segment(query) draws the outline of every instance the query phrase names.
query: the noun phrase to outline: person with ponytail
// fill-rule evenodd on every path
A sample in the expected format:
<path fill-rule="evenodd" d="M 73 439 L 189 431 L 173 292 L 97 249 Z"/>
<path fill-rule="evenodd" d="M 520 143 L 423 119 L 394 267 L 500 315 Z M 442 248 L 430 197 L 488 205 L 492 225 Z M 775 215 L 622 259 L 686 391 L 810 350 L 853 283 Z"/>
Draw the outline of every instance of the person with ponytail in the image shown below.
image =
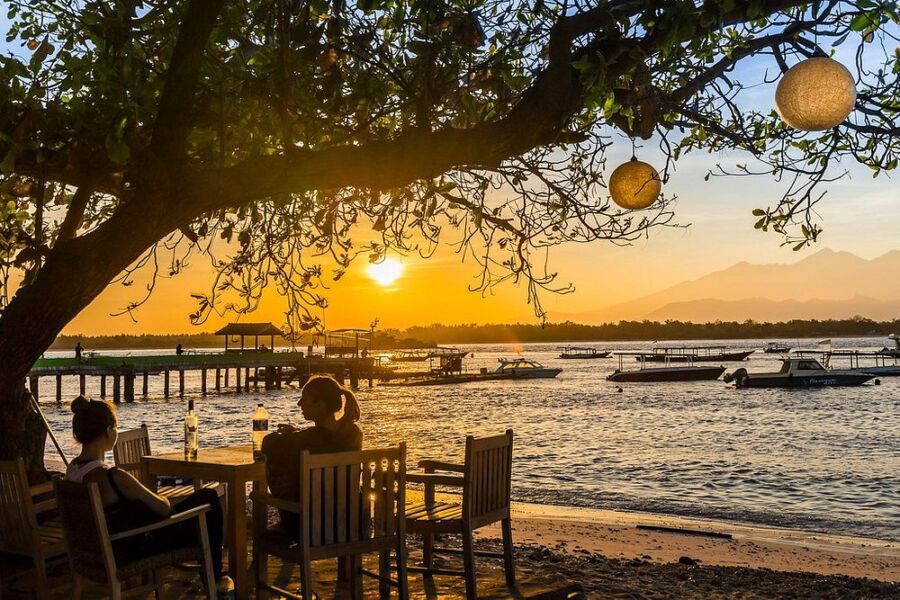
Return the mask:
<path fill-rule="evenodd" d="M 360 418 L 360 408 L 353 391 L 339 384 L 332 376 L 316 375 L 311 377 L 303 387 L 298 405 L 305 420 L 312 421 L 313 425 L 301 429 L 289 424 L 280 424 L 276 432 L 268 435 L 263 440 L 262 451 L 266 458 L 268 485 L 273 496 L 294 501 L 299 497 L 299 456 L 304 450 L 314 454 L 362 450 L 362 430 L 355 424 Z M 293 513 L 281 511 L 281 527 L 284 533 L 295 538 L 299 537 L 299 516 Z"/>
<path fill-rule="evenodd" d="M 221 595 L 228 595 L 234 586 L 232 580 L 222 573 L 223 512 L 217 493 L 209 489 L 200 490 L 172 505 L 167 498 L 157 495 L 129 473 L 115 467 L 107 467 L 104 463 L 105 455 L 115 447 L 118 436 L 116 408 L 113 404 L 80 396 L 71 403 L 73 432 L 76 440 L 81 446 L 81 453 L 67 466 L 66 479 L 78 483 L 94 483 L 98 486 L 109 532 L 112 534 L 157 522 L 173 514 L 203 505 L 211 506 L 206 516 L 214 572 L 218 581 L 217 592 Z M 122 561 L 132 562 L 198 542 L 196 525 L 192 522 L 183 522 L 148 533 L 142 536 L 113 542 L 113 548 Z"/>

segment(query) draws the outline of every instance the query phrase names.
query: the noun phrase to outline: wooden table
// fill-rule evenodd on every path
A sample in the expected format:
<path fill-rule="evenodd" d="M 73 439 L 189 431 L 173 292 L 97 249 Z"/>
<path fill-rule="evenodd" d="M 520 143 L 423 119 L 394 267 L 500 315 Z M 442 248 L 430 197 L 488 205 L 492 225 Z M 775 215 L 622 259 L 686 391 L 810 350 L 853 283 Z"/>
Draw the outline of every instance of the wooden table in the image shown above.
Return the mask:
<path fill-rule="evenodd" d="M 265 462 L 254 461 L 250 445 L 200 449 L 197 459 L 186 459 L 182 452 L 155 455 L 142 457 L 149 481 L 153 481 L 157 475 L 182 476 L 201 480 L 221 482 L 227 484 L 227 495 L 228 513 L 226 517 L 227 538 L 226 542 L 229 558 L 229 574 L 234 579 L 237 599 L 248 598 L 249 590 L 247 556 L 246 483 L 252 482 L 254 491 L 265 482 Z M 264 507 L 253 505 L 253 520 L 265 519 Z"/>

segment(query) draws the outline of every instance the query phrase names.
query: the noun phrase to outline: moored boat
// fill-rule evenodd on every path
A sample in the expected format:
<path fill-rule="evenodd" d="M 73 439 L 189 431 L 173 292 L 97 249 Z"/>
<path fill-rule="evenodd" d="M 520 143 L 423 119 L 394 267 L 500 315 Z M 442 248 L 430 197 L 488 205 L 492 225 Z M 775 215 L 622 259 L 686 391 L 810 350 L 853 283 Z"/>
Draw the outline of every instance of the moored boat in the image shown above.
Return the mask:
<path fill-rule="evenodd" d="M 496 374 L 509 376 L 518 379 L 547 378 L 554 378 L 563 370 L 559 368 L 551 368 L 545 367 L 536 361 L 523 358 L 510 359 L 498 358 L 500 364 L 494 372 Z"/>
<path fill-rule="evenodd" d="M 560 347 L 561 352 L 558 357 L 562 359 L 574 360 L 579 359 L 595 359 L 606 358 L 610 355 L 610 351 L 604 351 L 589 347 L 567 346 L 565 347 Z"/>
<path fill-rule="evenodd" d="M 791 351 L 792 347 L 784 343 L 780 342 L 768 342 L 763 349 L 763 353 L 774 354 L 785 354 Z"/>
<path fill-rule="evenodd" d="M 693 366 L 690 356 L 679 355 L 678 362 L 686 361 L 692 364 L 671 366 L 667 360 L 666 367 L 647 366 L 647 360 L 642 360 L 648 357 L 656 356 L 640 353 L 621 352 L 616 354 L 619 359 L 619 368 L 607 377 L 607 380 L 615 382 L 656 382 L 679 381 L 702 381 L 718 379 L 725 370 L 725 366 Z M 623 357 L 637 354 L 636 359 L 642 363 L 638 370 L 623 370 Z"/>
<path fill-rule="evenodd" d="M 815 359 L 807 358 L 784 358 L 781 371 L 764 373 L 751 373 L 742 367 L 724 377 L 726 382 L 734 381 L 737 388 L 798 388 L 844 386 L 853 386 L 860 385 L 874 378 L 872 374 L 849 369 L 845 370 L 827 369 Z"/>
<path fill-rule="evenodd" d="M 734 362 L 746 360 L 755 350 L 729 350 L 724 346 L 656 346 L 653 352 L 644 354 L 644 361 L 655 362 Z M 641 356 L 635 360 L 642 361 Z"/>

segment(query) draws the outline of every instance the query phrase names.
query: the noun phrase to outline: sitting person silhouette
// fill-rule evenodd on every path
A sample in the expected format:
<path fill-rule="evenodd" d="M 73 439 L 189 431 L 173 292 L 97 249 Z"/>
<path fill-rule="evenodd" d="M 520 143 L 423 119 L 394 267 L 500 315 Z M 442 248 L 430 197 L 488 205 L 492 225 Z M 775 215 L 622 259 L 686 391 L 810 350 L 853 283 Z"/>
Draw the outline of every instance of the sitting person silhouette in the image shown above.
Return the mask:
<path fill-rule="evenodd" d="M 76 483 L 97 483 L 100 493 L 108 529 L 111 534 L 146 525 L 163 519 L 173 514 L 206 504 L 211 507 L 206 516 L 213 570 L 217 580 L 217 595 L 229 596 L 234 587 L 232 580 L 223 574 L 222 561 L 223 528 L 224 524 L 222 507 L 216 490 L 202 489 L 173 504 L 166 498 L 158 495 L 146 487 L 128 472 L 104 465 L 104 456 L 115 446 L 118 436 L 116 408 L 110 403 L 79 396 L 71 403 L 73 432 L 76 440 L 81 446 L 81 453 L 67 466 L 66 479 Z M 112 542 L 114 551 L 128 563 L 198 542 L 197 526 L 191 521 L 185 521 L 137 537 Z"/>
<path fill-rule="evenodd" d="M 279 498 L 295 501 L 299 498 L 299 462 L 301 452 L 305 450 L 315 454 L 360 450 L 362 446 L 362 432 L 356 424 L 360 417 L 359 405 L 352 391 L 342 386 L 331 376 L 317 375 L 310 378 L 302 389 L 298 404 L 305 419 L 314 422 L 313 426 L 299 429 L 289 424 L 280 424 L 277 431 L 266 436 L 262 444 L 262 452 L 266 457 L 267 480 L 272 495 Z M 282 531 L 294 538 L 299 537 L 299 515 L 280 510 Z M 342 407 L 343 397 L 343 416 L 336 418 Z"/>

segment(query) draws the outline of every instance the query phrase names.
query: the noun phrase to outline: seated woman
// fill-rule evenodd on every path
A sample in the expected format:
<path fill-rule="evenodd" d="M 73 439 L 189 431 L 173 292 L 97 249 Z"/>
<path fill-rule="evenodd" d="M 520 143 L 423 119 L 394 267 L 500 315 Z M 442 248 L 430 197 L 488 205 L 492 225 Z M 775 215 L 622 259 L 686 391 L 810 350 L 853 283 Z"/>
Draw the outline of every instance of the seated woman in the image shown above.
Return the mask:
<path fill-rule="evenodd" d="M 71 403 L 73 433 L 77 442 L 81 444 L 81 453 L 68 466 L 65 479 L 78 483 L 96 483 L 99 489 L 109 532 L 115 533 L 153 523 L 176 513 L 207 504 L 211 507 L 206 516 L 214 572 L 218 582 L 217 589 L 218 594 L 229 594 L 233 588 L 233 581 L 222 573 L 223 511 L 217 492 L 209 489 L 200 490 L 172 505 L 169 500 L 156 494 L 127 472 L 114 467 L 107 467 L 103 462 L 106 453 L 114 447 L 118 437 L 116 408 L 110 403 L 79 396 Z M 114 552 L 125 561 L 131 561 L 197 543 L 199 535 L 194 521 L 186 521 L 134 538 L 113 542 Z"/>
<path fill-rule="evenodd" d="M 273 496 L 294 501 L 299 497 L 299 461 L 301 452 L 305 450 L 315 454 L 362 450 L 362 432 L 355 423 L 360 417 L 359 405 L 352 391 L 342 386 L 331 376 L 316 375 L 310 378 L 304 386 L 298 404 L 305 420 L 314 422 L 313 426 L 300 429 L 285 424 L 279 425 L 277 432 L 267 435 L 263 440 L 262 451 L 268 461 L 266 465 L 268 485 Z M 281 530 L 293 537 L 299 536 L 299 515 L 281 510 Z M 343 397 L 343 416 L 336 418 L 342 407 Z"/>

